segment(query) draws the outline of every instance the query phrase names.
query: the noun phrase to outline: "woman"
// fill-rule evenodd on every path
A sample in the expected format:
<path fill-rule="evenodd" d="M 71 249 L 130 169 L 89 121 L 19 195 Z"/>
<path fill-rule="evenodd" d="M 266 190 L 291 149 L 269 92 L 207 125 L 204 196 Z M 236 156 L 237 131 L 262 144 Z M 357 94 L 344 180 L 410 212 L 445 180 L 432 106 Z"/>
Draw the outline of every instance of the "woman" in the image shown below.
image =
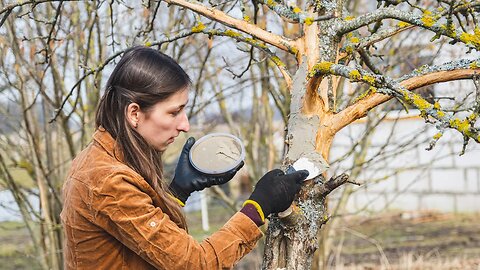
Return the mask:
<path fill-rule="evenodd" d="M 269 172 L 261 178 L 253 192 L 240 211 L 233 216 L 219 231 L 199 244 L 187 232 L 187 226 L 181 207 L 192 192 L 229 181 L 241 166 L 222 177 L 208 177 L 195 170 L 188 161 L 188 154 L 195 140 L 189 137 L 183 149 L 172 181 L 166 181 L 163 176 L 161 154 L 178 135 L 189 130 L 189 124 L 185 111 L 188 100 L 189 77 L 173 59 L 155 50 L 145 47 L 134 47 L 126 52 L 115 68 L 107 83 L 106 90 L 97 109 L 96 128 L 92 141 L 74 160 L 63 189 L 64 205 L 61 216 L 65 234 L 64 260 L 66 269 L 215 269 L 232 268 L 235 263 L 252 249 L 262 234 L 258 227 L 262 225 L 266 216 L 286 210 L 293 200 L 308 172 L 302 171 L 286 175 L 278 169 Z"/>

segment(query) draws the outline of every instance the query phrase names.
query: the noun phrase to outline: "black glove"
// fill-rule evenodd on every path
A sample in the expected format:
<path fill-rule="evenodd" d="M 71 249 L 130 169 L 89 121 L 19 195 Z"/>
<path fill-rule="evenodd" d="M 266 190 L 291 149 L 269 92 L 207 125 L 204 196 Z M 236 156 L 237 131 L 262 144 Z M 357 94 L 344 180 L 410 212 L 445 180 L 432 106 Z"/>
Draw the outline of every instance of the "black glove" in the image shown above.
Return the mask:
<path fill-rule="evenodd" d="M 301 170 L 288 174 L 286 174 L 282 171 L 278 169 L 274 169 L 263 176 L 258 182 L 254 190 L 249 198 L 244 204 L 252 203 L 258 210 L 263 222 L 265 217 L 272 213 L 278 213 L 286 210 L 290 206 L 294 199 L 296 194 L 300 191 L 302 183 L 309 174 L 307 170 Z"/>
<path fill-rule="evenodd" d="M 226 183 L 233 178 L 233 177 L 241 167 L 243 167 L 244 163 L 243 161 L 235 168 L 226 173 L 219 176 L 210 175 L 204 174 L 195 169 L 191 164 L 189 160 L 189 152 L 195 142 L 194 138 L 190 137 L 186 142 L 180 155 L 173 180 L 170 184 L 170 189 L 175 197 L 178 199 L 184 204 L 192 192 L 202 190 L 213 185 L 218 185 Z"/>

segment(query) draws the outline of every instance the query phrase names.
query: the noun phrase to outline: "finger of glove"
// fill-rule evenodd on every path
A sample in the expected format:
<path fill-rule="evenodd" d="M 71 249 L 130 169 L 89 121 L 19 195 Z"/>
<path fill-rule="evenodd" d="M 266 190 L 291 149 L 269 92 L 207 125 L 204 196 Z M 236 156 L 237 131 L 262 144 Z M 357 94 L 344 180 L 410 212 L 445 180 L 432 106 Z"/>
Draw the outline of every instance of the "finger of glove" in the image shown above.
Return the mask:
<path fill-rule="evenodd" d="M 244 166 L 245 162 L 243 161 L 241 161 L 239 165 L 234 169 L 232 169 L 236 171 L 234 172 L 237 172 Z"/>
<path fill-rule="evenodd" d="M 215 176 L 211 176 L 213 177 L 209 177 L 209 180 L 208 187 L 215 185 L 220 185 L 225 183 L 229 181 L 227 179 L 226 181 L 223 177 Z"/>
<path fill-rule="evenodd" d="M 281 184 L 278 185 L 279 189 L 277 190 L 281 191 L 282 197 L 289 201 L 289 205 L 293 200 L 295 196 L 301 188 L 301 184 L 298 183 L 290 178 L 285 178 L 285 177 L 281 179 Z"/>
<path fill-rule="evenodd" d="M 301 190 L 301 185 L 296 182 L 289 181 L 289 183 L 284 182 L 283 188 L 282 190 L 281 201 L 277 202 L 276 204 L 277 212 L 285 211 L 292 203 L 293 202 L 295 198 L 297 193 Z"/>
<path fill-rule="evenodd" d="M 235 174 L 233 173 L 234 174 L 226 175 L 225 175 L 221 177 L 216 177 L 214 181 L 215 186 L 216 185 L 219 185 L 224 184 L 228 182 L 232 179 Z"/>
<path fill-rule="evenodd" d="M 292 201 L 295 196 L 300 190 L 302 186 L 302 184 L 304 180 L 307 176 L 308 175 L 308 171 L 304 170 L 300 170 L 293 173 L 281 176 L 278 177 L 278 181 L 280 185 L 278 186 L 282 191 L 287 198 L 291 198 Z"/>
<path fill-rule="evenodd" d="M 206 184 L 205 185 L 206 187 L 210 187 L 214 185 L 219 185 L 223 183 L 223 181 L 222 177 L 214 176 L 209 176 Z"/>
<path fill-rule="evenodd" d="M 277 178 L 283 174 L 283 172 L 282 171 L 278 169 L 275 169 L 268 172 L 260 178 L 255 187 L 255 189 L 262 188 L 266 188 L 276 181 Z"/>
<path fill-rule="evenodd" d="M 273 169 L 275 170 L 272 170 L 266 173 L 262 178 L 262 179 L 265 178 L 275 178 L 273 177 L 284 175 L 284 172 L 282 170 L 278 169 Z"/>
<path fill-rule="evenodd" d="M 238 166 L 231 170 L 226 173 L 225 174 L 220 181 L 222 182 L 222 184 L 227 182 L 232 179 L 239 170 L 244 166 L 244 162 L 242 160 L 241 162 Z"/>
<path fill-rule="evenodd" d="M 192 186 L 194 191 L 200 191 L 206 188 L 211 186 L 212 180 L 205 176 L 203 177 L 199 177 L 197 178 L 193 181 L 191 183 Z"/>
<path fill-rule="evenodd" d="M 238 166 L 227 172 L 226 175 L 233 177 L 244 165 L 245 164 L 244 161 L 241 161 Z"/>
<path fill-rule="evenodd" d="M 297 171 L 296 171 L 285 176 L 289 178 L 287 179 L 291 179 L 294 181 L 298 184 L 304 183 L 302 182 L 307 178 L 309 174 L 308 170 L 299 170 Z"/>
<path fill-rule="evenodd" d="M 182 154 L 187 154 L 191 151 L 190 150 L 194 144 L 195 142 L 195 138 L 191 137 L 189 137 L 183 147 Z"/>

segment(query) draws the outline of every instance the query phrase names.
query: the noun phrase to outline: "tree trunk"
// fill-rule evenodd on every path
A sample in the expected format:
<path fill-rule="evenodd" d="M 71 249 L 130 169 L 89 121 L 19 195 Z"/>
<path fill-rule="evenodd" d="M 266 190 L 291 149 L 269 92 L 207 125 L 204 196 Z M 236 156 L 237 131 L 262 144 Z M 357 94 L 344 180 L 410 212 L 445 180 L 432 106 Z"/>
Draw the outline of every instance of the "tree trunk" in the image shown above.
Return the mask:
<path fill-rule="evenodd" d="M 294 269 L 310 269 L 314 252 L 317 246 L 316 235 L 326 220 L 324 185 L 324 176 L 320 175 L 313 179 L 306 181 L 299 195 L 296 205 L 292 205 L 292 213 L 285 218 L 272 217 L 269 224 L 266 239 L 263 269 L 275 269 L 279 268 Z M 316 150 L 316 135 L 320 120 L 318 116 L 307 116 L 302 113 L 303 102 L 306 92 L 307 64 L 305 60 L 294 76 L 287 138 L 286 141 L 288 149 L 284 161 L 285 166 L 302 157 L 306 157 L 317 165 L 322 172 L 326 170 L 327 166 L 325 160 Z"/>
<path fill-rule="evenodd" d="M 284 165 L 290 164 L 302 157 L 307 156 L 310 161 L 321 164 L 323 174 L 328 167 L 326 160 L 327 159 L 334 133 L 328 131 L 330 127 L 323 127 L 321 121 L 332 112 L 336 111 L 335 99 L 337 82 L 333 76 L 327 76 L 316 79 L 309 79 L 308 73 L 318 61 L 336 62 L 339 39 L 328 30 L 334 28 L 335 20 L 328 20 L 305 27 L 304 45 L 303 56 L 297 56 L 301 63 L 299 68 L 294 76 L 291 91 L 291 102 L 286 141 L 288 149 L 284 161 Z M 325 174 L 306 181 L 293 208 L 293 213 L 284 218 L 272 217 L 267 232 L 263 269 L 275 269 L 279 268 L 294 269 L 311 269 L 314 255 L 319 243 L 317 237 L 322 226 L 328 219 L 326 199 L 326 195 L 341 183 L 327 182 Z M 341 9 L 342 1 L 324 0 L 318 10 L 316 5 L 311 5 L 310 10 L 311 14 L 323 15 L 338 12 L 337 8 Z"/>
<path fill-rule="evenodd" d="M 300 206 L 293 206 L 296 208 L 292 214 L 282 219 L 275 217 L 271 218 L 268 228 L 266 240 L 263 269 L 275 269 L 279 268 L 294 269 L 311 269 L 313 255 L 317 247 L 317 243 L 316 234 L 326 220 L 326 210 L 324 206 L 324 198 L 314 199 L 316 198 L 307 198 L 306 200 L 298 202 Z"/>

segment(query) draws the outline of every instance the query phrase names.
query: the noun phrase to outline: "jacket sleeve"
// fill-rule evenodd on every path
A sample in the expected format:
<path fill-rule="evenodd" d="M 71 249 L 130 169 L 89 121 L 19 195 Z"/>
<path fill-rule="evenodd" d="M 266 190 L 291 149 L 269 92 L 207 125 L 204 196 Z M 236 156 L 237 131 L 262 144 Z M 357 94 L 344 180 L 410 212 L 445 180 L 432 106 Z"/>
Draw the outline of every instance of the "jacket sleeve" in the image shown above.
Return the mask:
<path fill-rule="evenodd" d="M 108 181 L 108 187 L 100 187 L 93 192 L 92 209 L 95 223 L 155 267 L 161 269 L 219 269 L 232 268 L 238 260 L 251 251 L 262 234 L 253 221 L 241 212 L 237 213 L 218 231 L 203 241 L 199 243 L 183 229 L 179 227 L 159 208 L 154 206 L 151 197 L 136 186 L 132 178 L 124 175 L 112 176 Z"/>

